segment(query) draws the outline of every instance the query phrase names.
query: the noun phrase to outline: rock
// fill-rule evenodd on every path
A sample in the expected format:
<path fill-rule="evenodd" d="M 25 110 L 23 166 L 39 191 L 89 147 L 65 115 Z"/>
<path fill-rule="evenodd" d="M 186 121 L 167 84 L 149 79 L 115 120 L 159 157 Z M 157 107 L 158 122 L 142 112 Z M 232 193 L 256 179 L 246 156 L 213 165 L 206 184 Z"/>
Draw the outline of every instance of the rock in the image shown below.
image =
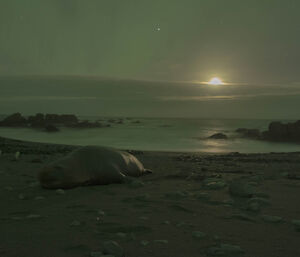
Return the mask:
<path fill-rule="evenodd" d="M 54 125 L 50 124 L 45 126 L 45 131 L 48 132 L 57 132 L 60 130 Z"/>
<path fill-rule="evenodd" d="M 228 138 L 225 134 L 221 133 L 216 133 L 208 137 L 210 139 L 228 139 Z"/>
<path fill-rule="evenodd" d="M 142 244 L 140 245 L 147 246 L 150 242 L 146 240 L 143 240 L 139 243 Z"/>
<path fill-rule="evenodd" d="M 145 186 L 145 184 L 141 181 L 137 179 L 127 178 L 130 180 L 128 185 L 129 185 L 130 188 L 140 188 Z"/>
<path fill-rule="evenodd" d="M 234 196 L 241 197 L 251 197 L 254 195 L 255 191 L 254 187 L 252 186 L 246 181 L 242 179 L 237 179 L 232 181 L 231 181 L 229 185 L 229 193 Z"/>
<path fill-rule="evenodd" d="M 215 178 L 209 178 L 205 179 L 202 183 L 202 184 L 205 189 L 209 189 L 214 190 L 221 189 L 227 186 L 226 182 L 223 180 Z"/>
<path fill-rule="evenodd" d="M 14 114 L 7 116 L 4 120 L 0 121 L 0 126 L 15 127 L 22 127 L 27 126 L 27 120 L 19 113 L 14 113 Z"/>
<path fill-rule="evenodd" d="M 298 120 L 297 122 L 284 124 L 280 122 L 271 122 L 269 125 L 268 131 L 263 132 L 263 139 L 273 141 L 285 141 L 296 142 L 300 142 L 300 120 Z"/>
<path fill-rule="evenodd" d="M 164 244 L 168 244 L 168 240 L 154 240 L 154 243 Z"/>
<path fill-rule="evenodd" d="M 292 220 L 292 224 L 293 224 L 296 230 L 296 231 L 300 232 L 300 220 Z"/>
<path fill-rule="evenodd" d="M 18 161 L 20 157 L 20 153 L 18 150 L 15 154 L 14 159 L 16 161 Z"/>
<path fill-rule="evenodd" d="M 199 239 L 205 238 L 206 236 L 206 234 L 202 232 L 198 231 L 194 231 L 192 234 L 193 237 Z"/>
<path fill-rule="evenodd" d="M 267 215 L 263 215 L 262 218 L 265 222 L 274 223 L 279 223 L 283 221 L 283 218 L 282 217 L 274 216 Z"/>
<path fill-rule="evenodd" d="M 96 251 L 98 252 L 94 251 L 90 253 L 90 257 L 103 257 L 104 256 L 102 252 Z"/>
<path fill-rule="evenodd" d="M 35 214 L 29 214 L 31 215 L 27 215 L 26 218 L 29 219 L 38 219 L 42 217 L 41 215 Z"/>
<path fill-rule="evenodd" d="M 77 220 L 73 220 L 70 224 L 70 226 L 80 226 L 81 224 L 81 222 Z"/>
<path fill-rule="evenodd" d="M 122 247 L 116 242 L 114 241 L 106 241 L 103 245 L 103 251 L 101 251 L 105 254 L 110 254 L 115 256 L 116 257 L 124 257 L 124 251 Z"/>
<path fill-rule="evenodd" d="M 219 246 L 215 246 L 208 249 L 207 254 L 210 256 L 233 256 L 239 255 L 244 253 L 240 246 L 233 245 L 227 244 L 220 244 Z"/>
<path fill-rule="evenodd" d="M 33 199 L 38 200 L 44 200 L 46 198 L 42 196 L 37 196 Z"/>
<path fill-rule="evenodd" d="M 127 238 L 127 234 L 122 232 L 118 232 L 117 234 L 116 232 L 116 236 L 117 236 L 122 239 L 123 239 Z"/>
<path fill-rule="evenodd" d="M 25 195 L 21 193 L 21 194 L 18 195 L 18 199 L 22 200 L 26 199 Z"/>
<path fill-rule="evenodd" d="M 61 189 L 57 189 L 55 192 L 58 194 L 62 195 L 65 194 L 65 190 Z"/>

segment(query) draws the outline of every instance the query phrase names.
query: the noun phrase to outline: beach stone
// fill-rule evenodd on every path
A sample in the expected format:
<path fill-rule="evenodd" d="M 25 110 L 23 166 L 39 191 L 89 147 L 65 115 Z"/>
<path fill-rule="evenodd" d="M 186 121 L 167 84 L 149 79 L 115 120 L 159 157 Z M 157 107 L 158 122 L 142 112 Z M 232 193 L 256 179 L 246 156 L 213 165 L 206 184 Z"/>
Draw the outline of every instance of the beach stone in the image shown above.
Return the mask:
<path fill-rule="evenodd" d="M 221 244 L 218 246 L 212 247 L 208 249 L 207 254 L 210 256 L 227 256 L 229 257 L 243 254 L 245 252 L 240 248 L 242 247 L 234 245 L 228 244 Z"/>
<path fill-rule="evenodd" d="M 46 198 L 42 196 L 37 196 L 33 199 L 38 200 L 44 200 Z"/>
<path fill-rule="evenodd" d="M 103 257 L 103 253 L 101 252 L 91 252 L 90 255 L 90 257 Z"/>
<path fill-rule="evenodd" d="M 27 215 L 26 218 L 29 219 L 38 219 L 42 217 L 41 215 L 35 214 L 29 214 L 31 215 Z"/>
<path fill-rule="evenodd" d="M 194 238 L 201 239 L 206 237 L 206 234 L 202 232 L 198 231 L 194 231 L 193 233 L 192 231 L 192 235 Z"/>
<path fill-rule="evenodd" d="M 105 216 L 106 214 L 104 211 L 100 210 L 98 210 L 97 213 L 99 216 Z"/>
<path fill-rule="evenodd" d="M 293 224 L 297 232 L 300 232 L 300 220 L 292 220 L 292 224 Z"/>
<path fill-rule="evenodd" d="M 201 193 L 196 193 L 195 196 L 197 199 L 204 200 L 208 200 L 210 196 L 208 195 L 210 194 L 203 192 L 199 192 Z"/>
<path fill-rule="evenodd" d="M 202 184 L 205 189 L 216 190 L 221 189 L 227 186 L 227 184 L 224 180 L 212 178 L 209 178 L 205 179 L 202 183 Z"/>
<path fill-rule="evenodd" d="M 240 179 L 236 179 L 238 180 L 233 180 L 229 185 L 229 193 L 234 196 L 241 197 L 251 197 L 254 195 L 255 191 L 255 190 L 247 181 Z"/>
<path fill-rule="evenodd" d="M 77 220 L 73 220 L 70 224 L 70 226 L 80 226 L 81 224 L 81 222 Z"/>
<path fill-rule="evenodd" d="M 134 188 L 132 189 L 144 187 L 145 185 L 142 181 L 135 179 L 128 178 L 130 179 L 130 180 L 129 184 L 128 184 L 130 188 Z"/>
<path fill-rule="evenodd" d="M 154 243 L 164 244 L 168 244 L 168 240 L 154 240 Z"/>
<path fill-rule="evenodd" d="M 252 217 L 246 214 L 240 213 L 235 213 L 237 214 L 232 214 L 231 217 L 237 219 L 247 221 L 254 222 L 256 221 L 255 218 Z"/>
<path fill-rule="evenodd" d="M 165 194 L 165 197 L 173 199 L 176 199 L 174 200 L 179 199 L 186 198 L 188 195 L 188 193 L 180 191 L 176 191 L 178 192 L 170 192 Z"/>
<path fill-rule="evenodd" d="M 124 251 L 123 249 L 117 242 L 113 241 L 106 241 L 103 245 L 103 253 L 106 254 L 110 254 L 115 256 L 116 257 L 124 257 Z"/>
<path fill-rule="evenodd" d="M 18 199 L 22 200 L 26 199 L 25 195 L 21 193 L 21 194 L 18 195 Z"/>
<path fill-rule="evenodd" d="M 263 215 L 262 218 L 265 222 L 274 223 L 279 223 L 283 221 L 283 218 L 278 216 Z"/>
<path fill-rule="evenodd" d="M 127 234 L 122 232 L 119 232 L 115 234 L 119 237 L 119 238 L 124 239 L 127 237 Z"/>
<path fill-rule="evenodd" d="M 259 197 L 254 197 L 250 199 L 247 202 L 248 205 L 250 205 L 254 203 L 258 204 L 261 207 L 265 206 L 269 206 L 270 204 L 270 203 L 267 199 Z"/>
<path fill-rule="evenodd" d="M 170 221 L 164 221 L 163 224 L 168 225 L 170 225 Z"/>
<path fill-rule="evenodd" d="M 65 190 L 61 189 L 57 189 L 55 192 L 60 195 L 61 195 L 65 194 Z"/>
<path fill-rule="evenodd" d="M 259 212 L 261 208 L 260 209 L 260 205 L 256 202 L 253 202 L 249 204 L 248 205 L 246 209 L 253 212 Z"/>
<path fill-rule="evenodd" d="M 14 159 L 15 157 L 15 161 L 18 161 L 20 157 L 20 153 L 18 150 L 15 154 Z"/>
<path fill-rule="evenodd" d="M 139 243 L 142 244 L 140 245 L 147 246 L 150 242 L 146 240 L 143 240 Z"/>

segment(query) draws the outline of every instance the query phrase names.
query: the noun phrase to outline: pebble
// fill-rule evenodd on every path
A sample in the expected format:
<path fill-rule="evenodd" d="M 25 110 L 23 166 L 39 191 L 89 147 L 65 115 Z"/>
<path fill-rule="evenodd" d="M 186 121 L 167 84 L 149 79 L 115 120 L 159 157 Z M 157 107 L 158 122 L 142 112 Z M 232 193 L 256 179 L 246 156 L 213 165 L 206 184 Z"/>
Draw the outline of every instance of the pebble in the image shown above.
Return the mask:
<path fill-rule="evenodd" d="M 18 195 L 18 199 L 22 200 L 26 199 L 25 195 L 21 193 L 21 194 Z"/>
<path fill-rule="evenodd" d="M 164 221 L 163 224 L 168 225 L 170 225 L 170 221 Z"/>
<path fill-rule="evenodd" d="M 198 231 L 194 231 L 192 234 L 193 237 L 198 239 L 202 239 L 202 238 L 206 237 L 206 234 L 202 232 Z"/>
<path fill-rule="evenodd" d="M 105 216 L 106 215 L 104 211 L 100 210 L 96 213 L 101 216 Z"/>
<path fill-rule="evenodd" d="M 46 198 L 42 196 L 37 196 L 33 199 L 38 200 L 44 200 Z"/>
<path fill-rule="evenodd" d="M 166 244 L 168 244 L 168 240 L 154 240 L 155 243 Z"/>
<path fill-rule="evenodd" d="M 61 189 L 57 189 L 55 192 L 58 194 L 62 195 L 65 194 L 65 190 Z"/>
<path fill-rule="evenodd" d="M 103 245 L 103 253 L 106 254 L 110 254 L 115 256 L 116 257 L 122 257 L 124 256 L 124 252 L 123 248 L 116 242 L 114 241 L 106 241 Z"/>
<path fill-rule="evenodd" d="M 29 214 L 31 215 L 27 215 L 26 218 L 29 219 L 37 219 L 43 217 L 41 215 L 35 214 Z"/>
<path fill-rule="evenodd" d="M 255 191 L 253 187 L 246 181 L 239 179 L 237 180 L 233 180 L 229 185 L 229 193 L 234 196 L 241 197 L 251 197 L 254 195 Z"/>
<path fill-rule="evenodd" d="M 295 227 L 296 231 L 300 232 L 300 220 L 292 220 L 292 223 Z"/>
<path fill-rule="evenodd" d="M 90 255 L 90 257 L 103 257 L 104 256 L 102 252 L 91 252 Z"/>
<path fill-rule="evenodd" d="M 227 244 L 221 244 L 218 246 L 212 247 L 208 249 L 208 254 L 212 256 L 230 256 L 244 253 L 240 246 L 233 245 Z"/>
<path fill-rule="evenodd" d="M 133 180 L 129 183 L 129 187 L 132 188 L 140 188 L 145 186 L 145 185 L 142 181 L 138 180 Z"/>
<path fill-rule="evenodd" d="M 81 224 L 81 222 L 77 220 L 73 220 L 70 224 L 70 226 L 80 226 Z"/>
<path fill-rule="evenodd" d="M 204 188 L 212 190 L 216 190 L 221 189 L 227 186 L 226 182 L 222 180 L 213 178 L 208 178 L 203 181 L 203 184 Z"/>
<path fill-rule="evenodd" d="M 272 223 L 278 223 L 283 221 L 283 218 L 278 216 L 263 215 L 262 218 L 264 221 Z"/>
<path fill-rule="evenodd" d="M 20 152 L 18 150 L 15 154 L 15 160 L 18 161 L 20 157 Z"/>
<path fill-rule="evenodd" d="M 146 240 L 143 240 L 139 243 L 142 244 L 140 245 L 147 246 L 150 242 Z"/>
<path fill-rule="evenodd" d="M 125 239 L 127 236 L 127 234 L 122 232 L 119 232 L 115 234 L 120 238 Z"/>

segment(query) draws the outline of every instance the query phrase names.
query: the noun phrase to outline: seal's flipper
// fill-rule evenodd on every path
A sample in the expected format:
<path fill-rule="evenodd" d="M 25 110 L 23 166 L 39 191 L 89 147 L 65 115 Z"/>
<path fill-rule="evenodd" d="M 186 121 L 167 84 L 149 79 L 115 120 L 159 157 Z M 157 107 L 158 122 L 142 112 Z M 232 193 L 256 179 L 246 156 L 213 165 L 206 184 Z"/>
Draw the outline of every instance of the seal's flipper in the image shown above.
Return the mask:
<path fill-rule="evenodd" d="M 146 169 L 144 170 L 146 174 L 152 174 L 153 172 L 153 171 L 149 169 Z"/>

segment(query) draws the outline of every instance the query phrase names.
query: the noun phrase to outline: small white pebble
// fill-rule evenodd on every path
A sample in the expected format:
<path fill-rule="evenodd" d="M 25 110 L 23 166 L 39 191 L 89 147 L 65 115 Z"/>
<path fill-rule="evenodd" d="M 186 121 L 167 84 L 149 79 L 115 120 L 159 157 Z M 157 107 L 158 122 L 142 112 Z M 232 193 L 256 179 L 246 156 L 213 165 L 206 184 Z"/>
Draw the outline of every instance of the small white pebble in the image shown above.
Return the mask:
<path fill-rule="evenodd" d="M 96 213 L 101 216 L 105 216 L 105 212 L 101 210 L 100 210 Z"/>
<path fill-rule="evenodd" d="M 37 196 L 33 199 L 38 200 L 42 200 L 46 198 L 42 196 L 41 196 Z"/>
<path fill-rule="evenodd" d="M 21 193 L 21 194 L 18 195 L 18 199 L 23 200 L 25 199 L 25 195 Z"/>
<path fill-rule="evenodd" d="M 80 221 L 77 220 L 73 220 L 70 225 L 71 226 L 80 226 L 81 225 Z"/>
<path fill-rule="evenodd" d="M 18 150 L 15 154 L 15 159 L 16 161 L 19 160 L 20 156 L 20 152 Z"/>
<path fill-rule="evenodd" d="M 34 219 L 41 218 L 41 215 L 35 214 L 29 214 L 31 215 L 27 215 L 26 218 L 29 219 Z"/>
<path fill-rule="evenodd" d="M 140 243 L 141 245 L 146 246 L 149 244 L 149 241 L 145 240 L 142 240 Z"/>
<path fill-rule="evenodd" d="M 57 189 L 56 192 L 56 193 L 61 195 L 65 194 L 65 190 L 61 189 Z"/>
<path fill-rule="evenodd" d="M 166 244 L 168 244 L 168 240 L 154 240 L 155 243 Z"/>

